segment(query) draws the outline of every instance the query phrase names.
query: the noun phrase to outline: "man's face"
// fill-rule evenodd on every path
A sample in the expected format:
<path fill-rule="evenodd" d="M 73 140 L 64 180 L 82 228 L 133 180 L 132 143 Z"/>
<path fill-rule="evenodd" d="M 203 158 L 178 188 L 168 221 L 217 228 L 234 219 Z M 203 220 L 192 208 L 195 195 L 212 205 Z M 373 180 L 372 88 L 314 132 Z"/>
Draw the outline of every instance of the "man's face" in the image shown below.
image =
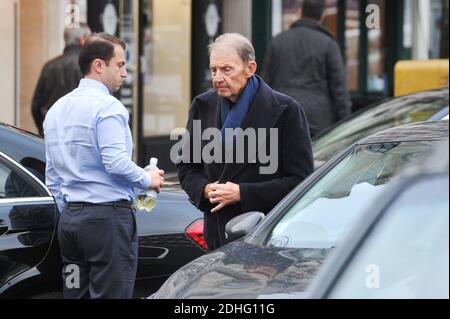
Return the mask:
<path fill-rule="evenodd" d="M 123 83 L 123 82 L 127 76 L 125 57 L 123 48 L 119 45 L 115 45 L 114 56 L 110 60 L 108 64 L 105 63 L 102 74 L 102 81 L 108 88 L 111 93 L 113 93 L 119 90 Z"/>
<path fill-rule="evenodd" d="M 256 69 L 256 63 L 253 61 L 246 63 L 242 60 L 235 50 L 226 48 L 219 47 L 212 51 L 210 57 L 210 67 L 212 78 L 212 83 L 219 96 L 227 98 L 235 103 L 239 95 L 244 89 L 248 79 L 253 75 Z"/>

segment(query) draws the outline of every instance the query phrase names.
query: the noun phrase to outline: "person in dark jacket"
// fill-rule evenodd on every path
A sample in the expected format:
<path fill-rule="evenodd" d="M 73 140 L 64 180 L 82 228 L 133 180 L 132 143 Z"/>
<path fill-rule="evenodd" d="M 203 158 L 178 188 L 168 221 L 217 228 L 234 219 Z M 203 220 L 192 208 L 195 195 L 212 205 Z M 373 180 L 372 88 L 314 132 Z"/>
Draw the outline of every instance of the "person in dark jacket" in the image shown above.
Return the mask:
<path fill-rule="evenodd" d="M 291 28 L 272 39 L 267 52 L 262 76 L 267 83 L 274 89 L 291 96 L 301 103 L 304 108 L 310 128 L 311 136 L 318 134 L 335 122 L 351 114 L 351 101 L 346 86 L 345 71 L 340 49 L 335 39 L 321 24 L 324 18 L 325 0 L 303 0 L 302 5 L 302 18 L 293 24 Z"/>
<path fill-rule="evenodd" d="M 300 104 L 292 98 L 271 89 L 260 76 L 255 75 L 256 67 L 254 48 L 246 38 L 238 34 L 224 34 L 216 39 L 209 47 L 211 76 L 214 90 L 208 91 L 194 98 L 189 113 L 189 117 L 182 151 L 178 158 L 177 170 L 181 185 L 197 208 L 204 212 L 204 236 L 210 251 L 229 242 L 225 235 L 225 224 L 234 217 L 246 212 L 259 211 L 266 214 L 287 194 L 313 171 L 312 151 L 307 120 Z M 216 141 L 219 134 L 219 147 L 211 147 Z M 270 160 L 261 155 L 269 154 Z"/>
<path fill-rule="evenodd" d="M 86 24 L 80 24 L 79 28 L 72 28 L 66 27 L 64 32 L 65 46 L 63 53 L 45 64 L 42 70 L 35 89 L 32 101 L 31 109 L 33 118 L 38 129 L 39 135 L 43 136 L 43 123 L 46 114 L 52 105 L 61 97 L 70 92 L 77 87 L 82 77 L 78 63 L 78 59 L 81 48 L 87 38 L 92 32 Z"/>

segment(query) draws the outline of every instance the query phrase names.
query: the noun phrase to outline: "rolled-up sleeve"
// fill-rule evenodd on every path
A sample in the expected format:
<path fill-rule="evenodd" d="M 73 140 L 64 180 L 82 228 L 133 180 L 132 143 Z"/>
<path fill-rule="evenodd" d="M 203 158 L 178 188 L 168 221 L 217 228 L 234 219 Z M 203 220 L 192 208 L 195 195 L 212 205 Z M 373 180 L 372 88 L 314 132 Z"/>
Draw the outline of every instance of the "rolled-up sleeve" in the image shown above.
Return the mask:
<path fill-rule="evenodd" d="M 151 183 L 151 177 L 141 168 L 133 162 L 127 150 L 127 148 L 128 120 L 121 109 L 111 105 L 111 110 L 99 117 L 97 124 L 97 138 L 103 164 L 107 172 L 119 179 L 129 184 L 134 187 L 145 189 L 149 187 Z"/>

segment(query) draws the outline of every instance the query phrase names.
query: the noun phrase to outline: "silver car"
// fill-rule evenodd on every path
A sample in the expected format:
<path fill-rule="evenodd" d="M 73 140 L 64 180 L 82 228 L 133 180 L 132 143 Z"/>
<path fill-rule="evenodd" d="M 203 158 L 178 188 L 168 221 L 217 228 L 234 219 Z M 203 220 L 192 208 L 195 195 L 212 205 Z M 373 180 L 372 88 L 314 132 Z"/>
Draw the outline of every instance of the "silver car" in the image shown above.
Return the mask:
<path fill-rule="evenodd" d="M 355 227 L 346 240 L 327 261 L 312 285 L 310 294 L 310 298 L 380 298 L 449 299 L 449 140 L 437 147 L 436 152 L 423 163 L 410 168 L 380 196 L 373 207 Z"/>

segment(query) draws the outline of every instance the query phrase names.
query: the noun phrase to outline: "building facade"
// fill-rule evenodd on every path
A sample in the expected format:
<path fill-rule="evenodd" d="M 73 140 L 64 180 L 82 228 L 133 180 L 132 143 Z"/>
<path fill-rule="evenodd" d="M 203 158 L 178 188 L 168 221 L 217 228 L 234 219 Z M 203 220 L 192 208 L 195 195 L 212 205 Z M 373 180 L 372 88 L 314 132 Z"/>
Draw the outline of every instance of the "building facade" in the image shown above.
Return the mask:
<path fill-rule="evenodd" d="M 144 166 L 151 156 L 158 156 L 161 166 L 168 171 L 175 171 L 169 157 L 171 147 L 176 141 L 170 139 L 170 134 L 182 131 L 187 120 L 188 111 L 192 98 L 210 87 L 210 78 L 207 45 L 219 35 L 226 32 L 239 32 L 253 41 L 260 71 L 263 64 L 265 51 L 271 38 L 291 25 L 300 16 L 301 0 L 51 0 L 1 0 L 0 9 L 8 14 L 0 23 L 1 29 L 6 30 L 0 56 L 7 63 L 0 87 L 3 98 L 0 120 L 36 132 L 30 109 L 32 95 L 42 66 L 49 59 L 61 53 L 64 45 L 62 33 L 65 25 L 86 21 L 94 32 L 104 31 L 124 38 L 128 45 L 126 54 L 129 77 L 117 96 L 128 109 L 135 143 L 135 159 Z M 396 62 L 402 59 L 448 58 L 448 0 L 327 0 L 327 7 L 325 24 L 337 39 L 346 63 L 347 84 L 352 96 L 355 111 L 372 102 L 391 96 L 393 91 L 393 69 Z"/>

